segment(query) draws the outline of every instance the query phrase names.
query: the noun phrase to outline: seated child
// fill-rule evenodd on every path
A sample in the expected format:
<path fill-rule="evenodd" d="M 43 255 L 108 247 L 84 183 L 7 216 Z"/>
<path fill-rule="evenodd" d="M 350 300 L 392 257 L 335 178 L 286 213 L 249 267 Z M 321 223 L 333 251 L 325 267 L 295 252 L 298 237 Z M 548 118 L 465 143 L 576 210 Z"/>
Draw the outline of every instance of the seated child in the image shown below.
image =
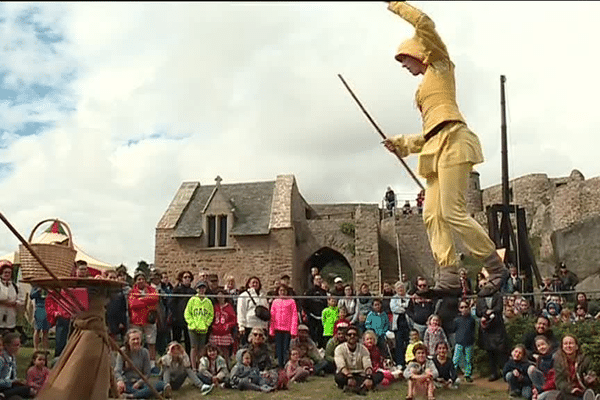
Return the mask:
<path fill-rule="evenodd" d="M 535 398 L 540 394 L 544 392 L 556 389 L 555 376 L 555 371 L 553 367 L 554 357 L 554 352 L 547 338 L 543 335 L 538 335 L 535 339 L 535 344 L 537 353 L 533 354 L 535 361 L 535 365 L 531 365 L 528 370 L 528 374 L 533 386 L 533 397 Z"/>
<path fill-rule="evenodd" d="M 286 363 L 285 370 L 286 375 L 289 382 L 305 382 L 307 378 L 311 372 L 309 367 L 300 365 L 300 350 L 297 348 L 293 348 L 290 350 L 290 354 L 288 362 Z"/>
<path fill-rule="evenodd" d="M 274 387 L 267 385 L 265 379 L 261 375 L 257 367 L 252 367 L 252 353 L 247 350 L 243 350 L 241 356 L 242 361 L 235 364 L 231 371 L 229 380 L 232 388 L 242 390 L 248 390 L 261 391 L 266 393 L 274 391 Z"/>
<path fill-rule="evenodd" d="M 436 348 L 436 352 L 433 358 L 433 361 L 438 372 L 438 376 L 434 381 L 435 386 L 441 388 L 441 387 L 458 389 L 458 379 L 457 372 L 452 361 L 448 356 L 448 345 L 444 342 L 439 342 Z"/>
<path fill-rule="evenodd" d="M 434 381 L 438 376 L 437 370 L 432 360 L 428 359 L 426 346 L 422 343 L 416 343 L 413 348 L 414 359 L 408 363 L 404 371 L 404 376 L 408 381 L 408 391 L 406 400 L 412 400 L 417 396 L 425 396 L 430 400 L 435 400 L 434 392 L 435 388 Z"/>
<path fill-rule="evenodd" d="M 37 395 L 46 382 L 48 378 L 49 374 L 49 370 L 47 366 L 47 353 L 43 351 L 35 351 L 32 356 L 29 368 L 27 371 L 26 379 L 27 385 L 31 387 L 35 392 L 36 396 Z"/>
<path fill-rule="evenodd" d="M 524 397 L 529 400 L 531 400 L 533 394 L 531 381 L 528 374 L 528 369 L 532 364 L 526 357 L 526 351 L 525 346 L 521 344 L 517 344 L 512 350 L 510 359 L 508 360 L 503 369 L 503 375 L 506 382 L 508 382 L 511 397 Z"/>
<path fill-rule="evenodd" d="M 220 355 L 216 345 L 210 343 L 205 346 L 203 355 L 200 360 L 198 370 L 198 376 L 203 383 L 208 384 L 213 384 L 218 385 L 222 383 L 227 379 L 229 372 L 225 358 Z"/>
<path fill-rule="evenodd" d="M 406 350 L 405 355 L 405 365 L 408 365 L 409 362 L 413 361 L 415 357 L 414 358 L 413 348 L 418 344 L 423 344 L 423 343 L 420 339 L 419 333 L 417 329 L 412 329 L 409 334 L 409 343 Z"/>
<path fill-rule="evenodd" d="M 173 341 L 168 345 L 166 354 L 159 359 L 158 365 L 162 367 L 162 379 L 166 384 L 170 384 L 172 390 L 178 390 L 183 384 L 188 377 L 196 387 L 200 388 L 203 394 L 208 394 L 213 388 L 213 384 L 204 384 L 192 369 L 190 359 L 182 345 L 175 341 Z"/>
<path fill-rule="evenodd" d="M 374 331 L 368 329 L 363 336 L 363 343 L 369 352 L 373 371 L 377 372 L 381 372 L 383 375 L 383 379 L 381 383 L 382 386 L 389 386 L 391 382 L 397 380 L 399 376 L 399 372 L 395 375 L 389 370 L 384 367 L 384 358 L 377 344 L 377 337 Z"/>

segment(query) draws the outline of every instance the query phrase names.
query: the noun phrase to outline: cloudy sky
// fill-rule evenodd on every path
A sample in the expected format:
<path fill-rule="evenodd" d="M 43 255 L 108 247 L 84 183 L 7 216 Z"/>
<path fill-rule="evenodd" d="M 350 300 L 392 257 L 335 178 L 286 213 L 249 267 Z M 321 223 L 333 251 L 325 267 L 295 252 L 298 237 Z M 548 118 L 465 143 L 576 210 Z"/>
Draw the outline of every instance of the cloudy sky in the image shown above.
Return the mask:
<path fill-rule="evenodd" d="M 419 132 L 420 118 L 413 102 L 419 79 L 408 74 L 393 58 L 398 44 L 413 34 L 413 27 L 387 10 L 385 2 L 291 3 L 83 3 L 0 3 L 0 211 L 26 236 L 39 220 L 58 217 L 70 223 L 76 242 L 93 257 L 114 264 L 125 263 L 131 270 L 140 259 L 153 263 L 155 226 L 183 180 L 211 185 L 219 174 L 225 183 L 274 180 L 278 174 L 294 174 L 302 194 L 311 203 L 346 202 L 380 203 L 388 184 L 396 190 L 400 201 L 415 199 L 418 189 L 397 160 L 381 146 L 380 139 L 336 77 L 341 73 L 387 135 Z M 457 67 L 458 102 L 471 128 L 480 136 L 487 161 L 478 167 L 483 188 L 500 183 L 500 74 L 507 75 L 509 162 L 511 178 L 534 172 L 563 177 L 577 167 L 587 179 L 600 174 L 596 145 L 600 54 L 595 43 L 600 36 L 600 2 L 413 2 L 435 21 Z M 19 243 L 6 228 L 0 227 L 0 255 L 14 250 Z M 406 160 L 415 169 L 415 156 Z"/>

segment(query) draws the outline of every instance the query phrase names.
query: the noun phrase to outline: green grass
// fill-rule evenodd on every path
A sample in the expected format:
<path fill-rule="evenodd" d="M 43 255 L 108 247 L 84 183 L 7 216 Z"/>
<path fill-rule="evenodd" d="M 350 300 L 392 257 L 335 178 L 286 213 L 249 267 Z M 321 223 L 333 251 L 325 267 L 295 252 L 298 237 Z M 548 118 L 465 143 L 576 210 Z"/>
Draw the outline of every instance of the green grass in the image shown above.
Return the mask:
<path fill-rule="evenodd" d="M 407 384 L 403 381 L 393 383 L 389 387 L 370 392 L 365 396 L 360 396 L 353 394 L 347 394 L 338 389 L 333 380 L 333 376 L 323 377 L 310 377 L 308 382 L 290 385 L 290 389 L 286 391 L 279 391 L 267 394 L 258 392 L 216 388 L 206 397 L 210 398 L 228 400 L 240 399 L 247 400 L 251 399 L 264 400 L 270 399 L 275 400 L 320 400 L 327 399 L 362 398 L 376 400 L 395 400 L 404 399 L 407 393 Z M 507 391 L 505 386 L 503 390 L 495 390 L 477 386 L 473 384 L 465 384 L 456 390 L 436 390 L 436 398 L 442 400 L 476 400 L 480 399 L 495 400 L 507 400 Z M 174 393 L 174 399 L 189 400 L 203 398 L 200 394 L 199 390 L 186 383 L 180 390 Z"/>

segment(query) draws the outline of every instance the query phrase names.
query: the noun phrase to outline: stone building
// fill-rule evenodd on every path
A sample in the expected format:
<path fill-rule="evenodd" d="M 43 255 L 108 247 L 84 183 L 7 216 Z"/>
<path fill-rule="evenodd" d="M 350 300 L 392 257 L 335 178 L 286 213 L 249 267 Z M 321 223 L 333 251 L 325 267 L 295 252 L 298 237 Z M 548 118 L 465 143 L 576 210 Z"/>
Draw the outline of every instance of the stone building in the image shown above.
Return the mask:
<path fill-rule="evenodd" d="M 415 213 L 387 218 L 377 204 L 309 204 L 301 195 L 293 175 L 278 175 L 274 181 L 224 184 L 218 176 L 215 184 L 204 186 L 197 182 L 183 182 L 156 228 L 155 251 L 155 266 L 175 275 L 178 271 L 207 269 L 223 278 L 230 274 L 234 276 L 238 286 L 243 285 L 248 277 L 256 275 L 268 289 L 284 274 L 290 274 L 295 291 L 301 292 L 308 287 L 311 266 L 316 266 L 330 283 L 336 275 L 342 276 L 346 282 L 367 283 L 373 293 L 378 293 L 382 281 L 395 282 L 403 271 L 410 277 L 422 275 L 432 279 L 435 266 L 421 216 Z M 583 279 L 597 273 L 600 249 L 597 238 L 600 233 L 600 178 L 585 180 L 579 171 L 575 171 L 567 178 L 549 178 L 544 174 L 531 174 L 510 181 L 514 202 L 526 210 L 530 242 L 543 275 L 551 274 L 555 263 L 562 260 Z M 480 189 L 479 174 L 473 171 L 467 197 L 469 210 L 476 220 L 486 227 L 485 207 L 502 202 L 501 185 Z"/>

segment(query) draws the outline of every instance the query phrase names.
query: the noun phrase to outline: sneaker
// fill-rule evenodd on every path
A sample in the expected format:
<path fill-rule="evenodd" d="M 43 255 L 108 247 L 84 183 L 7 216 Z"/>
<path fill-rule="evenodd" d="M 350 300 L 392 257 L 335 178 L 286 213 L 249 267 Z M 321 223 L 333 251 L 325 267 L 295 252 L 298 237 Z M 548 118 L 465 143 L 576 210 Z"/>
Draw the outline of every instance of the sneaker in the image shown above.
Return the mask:
<path fill-rule="evenodd" d="M 516 398 L 521 397 L 521 392 L 517 390 L 513 390 L 515 391 L 510 392 L 510 397 L 512 397 Z"/>
<path fill-rule="evenodd" d="M 470 376 L 466 376 L 465 379 L 466 382 L 472 383 L 473 381 L 473 380 Z"/>
<path fill-rule="evenodd" d="M 265 385 L 261 386 L 261 388 L 262 392 L 267 393 L 269 393 L 273 391 L 274 389 L 273 387 L 266 385 Z"/>
<path fill-rule="evenodd" d="M 214 384 L 206 385 L 208 384 L 203 384 L 201 389 L 201 393 L 202 395 L 206 395 L 210 393 L 213 389 L 214 388 Z"/>
<path fill-rule="evenodd" d="M 583 396 L 583 400 L 595 400 L 596 397 L 592 389 L 588 389 L 584 392 Z"/>
<path fill-rule="evenodd" d="M 163 393 L 162 393 L 165 398 L 172 398 L 172 388 L 170 384 L 166 384 L 163 390 Z"/>

